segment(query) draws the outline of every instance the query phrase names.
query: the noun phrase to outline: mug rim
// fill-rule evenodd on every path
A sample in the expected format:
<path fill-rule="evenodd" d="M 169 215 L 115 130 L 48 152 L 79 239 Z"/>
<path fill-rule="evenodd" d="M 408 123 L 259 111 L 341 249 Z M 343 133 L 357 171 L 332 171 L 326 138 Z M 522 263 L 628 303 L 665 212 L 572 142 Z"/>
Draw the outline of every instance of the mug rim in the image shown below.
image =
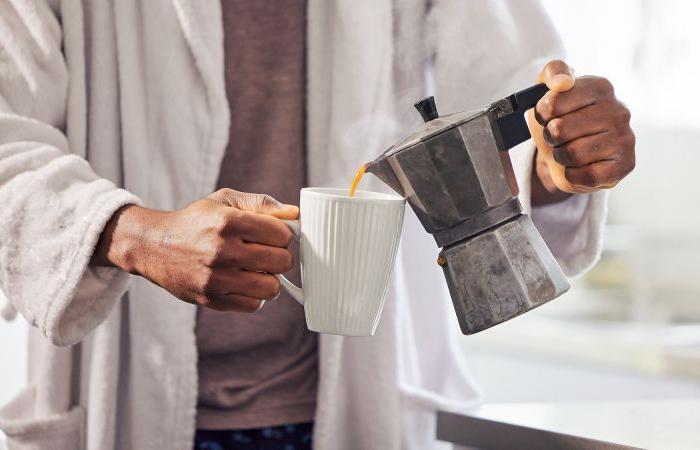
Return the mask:
<path fill-rule="evenodd" d="M 405 203 L 405 199 L 397 195 L 379 192 L 362 190 L 356 190 L 356 194 L 362 194 L 362 197 L 357 196 L 353 197 L 348 196 L 349 189 L 345 188 L 308 187 L 301 188 L 301 195 L 308 195 L 340 201 L 360 203 L 369 203 L 373 202 L 386 203 Z"/>

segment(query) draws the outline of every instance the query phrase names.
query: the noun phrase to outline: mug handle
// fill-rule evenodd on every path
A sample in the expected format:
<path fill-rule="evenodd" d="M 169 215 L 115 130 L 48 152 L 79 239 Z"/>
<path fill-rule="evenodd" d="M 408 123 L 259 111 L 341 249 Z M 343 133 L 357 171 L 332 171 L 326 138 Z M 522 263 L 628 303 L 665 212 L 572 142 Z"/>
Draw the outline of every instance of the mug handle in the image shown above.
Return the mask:
<path fill-rule="evenodd" d="M 301 304 L 304 305 L 304 293 L 302 288 L 297 286 L 283 275 L 278 274 L 274 276 L 276 276 L 280 282 L 281 285 L 284 289 L 287 292 L 296 300 Z M 297 240 L 299 240 L 301 235 L 300 222 L 299 220 L 282 220 L 290 229 Z"/>

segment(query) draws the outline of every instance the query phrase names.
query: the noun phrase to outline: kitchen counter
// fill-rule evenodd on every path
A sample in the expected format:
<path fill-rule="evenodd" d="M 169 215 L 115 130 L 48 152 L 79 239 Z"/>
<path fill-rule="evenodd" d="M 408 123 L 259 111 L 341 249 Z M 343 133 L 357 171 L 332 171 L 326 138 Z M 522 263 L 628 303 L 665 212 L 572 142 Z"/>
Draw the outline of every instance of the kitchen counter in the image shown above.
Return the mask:
<path fill-rule="evenodd" d="M 682 450 L 687 449 L 700 449 L 700 400 L 657 400 L 653 401 L 569 403 L 534 403 L 486 404 L 466 414 L 438 412 L 437 439 L 468 447 L 494 450 L 519 449 L 578 449 L 593 450 L 633 448 Z"/>

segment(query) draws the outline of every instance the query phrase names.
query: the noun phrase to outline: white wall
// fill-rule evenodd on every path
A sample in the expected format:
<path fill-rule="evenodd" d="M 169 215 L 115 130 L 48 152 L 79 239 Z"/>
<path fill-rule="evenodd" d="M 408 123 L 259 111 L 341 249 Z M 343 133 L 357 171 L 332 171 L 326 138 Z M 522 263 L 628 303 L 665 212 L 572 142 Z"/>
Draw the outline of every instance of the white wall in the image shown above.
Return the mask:
<path fill-rule="evenodd" d="M 610 221 L 629 234 L 629 245 L 615 251 L 616 264 L 600 265 L 598 270 L 608 270 L 608 280 L 622 277 L 625 269 L 632 273 L 630 283 L 618 285 L 614 295 L 623 293 L 631 298 L 630 307 L 646 302 L 645 320 L 655 323 L 698 323 L 700 316 L 700 279 L 697 275 L 700 256 L 700 208 L 695 207 L 700 197 L 698 170 L 700 163 L 700 116 L 695 110 L 700 102 L 700 92 L 691 85 L 700 75 L 700 28 L 696 23 L 700 13 L 700 2 L 649 0 L 600 0 L 578 1 L 542 0 L 564 40 L 568 55 L 567 60 L 576 70 L 577 75 L 602 75 L 614 82 L 617 96 L 631 108 L 637 142 L 637 169 L 611 192 Z M 569 358 L 565 360 L 543 354 L 528 353 L 504 346 L 499 350 L 481 349 L 474 344 L 475 337 L 463 337 L 467 365 L 486 392 L 487 401 L 499 402 L 609 400 L 700 397 L 700 379 L 650 375 L 630 370 L 617 370 L 581 359 Z M 587 292 L 584 280 L 576 286 L 578 296 L 555 300 L 562 311 L 569 305 L 571 320 L 584 320 L 577 310 L 591 310 L 596 296 L 600 305 L 613 305 L 616 299 L 599 290 Z M 687 330 L 688 350 L 696 349 L 700 355 L 700 333 Z M 618 318 L 621 332 L 624 320 L 641 315 L 627 312 Z"/>

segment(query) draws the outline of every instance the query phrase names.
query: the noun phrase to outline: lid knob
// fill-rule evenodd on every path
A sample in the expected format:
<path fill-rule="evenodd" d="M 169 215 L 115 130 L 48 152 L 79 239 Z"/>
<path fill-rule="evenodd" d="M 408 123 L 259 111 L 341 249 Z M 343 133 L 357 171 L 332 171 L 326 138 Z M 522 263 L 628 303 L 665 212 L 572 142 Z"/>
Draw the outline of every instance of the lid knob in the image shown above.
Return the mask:
<path fill-rule="evenodd" d="M 414 104 L 414 106 L 418 111 L 425 122 L 428 122 L 439 117 L 436 106 L 435 101 L 433 96 L 430 96 L 419 101 Z"/>

